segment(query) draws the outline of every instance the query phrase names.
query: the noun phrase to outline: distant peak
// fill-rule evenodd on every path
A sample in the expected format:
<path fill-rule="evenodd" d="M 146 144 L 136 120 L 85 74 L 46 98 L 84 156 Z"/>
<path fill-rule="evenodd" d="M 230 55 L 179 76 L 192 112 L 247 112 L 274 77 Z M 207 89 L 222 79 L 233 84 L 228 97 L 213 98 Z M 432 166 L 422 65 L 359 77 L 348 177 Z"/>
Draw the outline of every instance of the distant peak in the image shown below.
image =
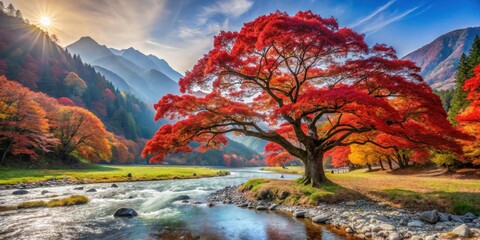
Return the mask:
<path fill-rule="evenodd" d="M 93 42 L 98 44 L 94 39 L 88 36 L 84 36 L 82 37 L 77 41 L 82 41 L 82 42 L 86 41 Z"/>

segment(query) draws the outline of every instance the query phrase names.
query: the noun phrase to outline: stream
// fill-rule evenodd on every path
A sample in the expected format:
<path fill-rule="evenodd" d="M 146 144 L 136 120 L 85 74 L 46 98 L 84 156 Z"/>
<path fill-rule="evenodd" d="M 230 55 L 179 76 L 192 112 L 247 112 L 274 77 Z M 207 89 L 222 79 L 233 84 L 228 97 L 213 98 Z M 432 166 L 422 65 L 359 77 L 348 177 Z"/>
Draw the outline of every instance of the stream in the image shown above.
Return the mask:
<path fill-rule="evenodd" d="M 295 219 L 287 214 L 264 211 L 260 212 L 220 203 L 213 207 L 208 207 L 206 198 L 210 193 L 228 186 L 238 185 L 252 178 L 280 178 L 280 174 L 261 171 L 257 168 L 242 168 L 238 169 L 228 169 L 232 175 L 220 177 L 197 179 L 116 183 L 119 188 L 110 188 L 111 184 L 105 183 L 55 187 L 30 189 L 27 195 L 12 195 L 13 190 L 0 190 L 0 206 L 14 205 L 28 201 L 50 199 L 52 195 L 65 196 L 80 194 L 88 196 L 91 200 L 88 204 L 69 207 L 43 208 L 16 210 L 0 212 L 0 239 L 255 239 L 345 239 L 345 237 L 332 232 L 328 227 L 312 224 L 309 220 Z M 132 219 L 114 218 L 113 214 L 119 207 L 131 207 L 138 211 L 139 216 Z M 190 203 L 173 200 L 182 195 L 188 195 Z M 298 175 L 285 174 L 285 179 L 296 179 Z M 94 187 L 98 192 L 85 192 Z M 42 195 L 41 190 L 48 190 L 49 193 Z M 83 185 L 84 190 L 73 190 Z M 191 204 L 196 201 L 202 204 Z"/>

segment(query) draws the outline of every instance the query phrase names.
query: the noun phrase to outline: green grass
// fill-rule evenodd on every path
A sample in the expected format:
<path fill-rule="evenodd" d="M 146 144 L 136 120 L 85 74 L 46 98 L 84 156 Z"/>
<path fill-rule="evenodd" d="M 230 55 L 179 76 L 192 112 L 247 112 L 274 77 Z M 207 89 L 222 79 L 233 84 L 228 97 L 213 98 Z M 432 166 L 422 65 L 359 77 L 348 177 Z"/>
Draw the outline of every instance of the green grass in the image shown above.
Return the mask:
<path fill-rule="evenodd" d="M 286 168 L 278 167 L 264 167 L 259 170 L 268 171 L 269 171 L 281 173 L 288 174 L 303 174 L 304 170 L 303 166 L 291 166 Z"/>
<path fill-rule="evenodd" d="M 240 190 L 246 192 L 246 197 L 253 199 L 269 200 L 288 205 L 316 205 L 320 202 L 334 203 L 337 202 L 358 199 L 360 196 L 354 192 L 334 184 L 329 184 L 319 188 L 315 188 L 310 186 L 306 186 L 291 180 L 263 179 L 251 179 L 241 186 Z"/>
<path fill-rule="evenodd" d="M 69 206 L 76 205 L 85 204 L 89 202 L 89 200 L 86 196 L 80 195 L 73 195 L 71 196 L 66 198 L 58 199 L 54 199 L 50 200 L 47 204 L 47 207 L 54 207 Z"/>
<path fill-rule="evenodd" d="M 195 178 L 219 176 L 228 174 L 228 172 L 211 169 L 203 167 L 184 167 L 162 166 L 118 166 L 93 165 L 84 169 L 57 169 L 53 170 L 41 169 L 24 169 L 0 168 L 0 185 L 11 184 L 35 182 L 39 182 L 54 178 L 66 178 L 74 182 L 81 183 L 116 182 L 131 181 L 144 181 L 157 180 L 178 179 Z M 127 177 L 128 173 L 132 173 L 132 178 Z"/>
<path fill-rule="evenodd" d="M 471 212 L 477 215 L 480 215 L 480 181 L 477 179 L 457 179 L 442 177 L 423 177 L 407 175 L 397 175 L 384 173 L 366 172 L 363 170 L 358 170 L 343 174 L 333 174 L 327 173 L 327 177 L 335 183 L 342 186 L 359 192 L 373 199 L 389 203 L 394 206 L 403 207 L 416 210 L 422 210 L 435 209 L 456 214 L 463 214 L 467 212 Z"/>
<path fill-rule="evenodd" d="M 45 207 L 58 207 L 69 206 L 85 204 L 89 202 L 89 200 L 86 196 L 80 195 L 73 195 L 68 197 L 59 199 L 53 199 L 47 202 L 43 201 L 35 201 L 25 202 L 20 204 L 16 206 L 0 206 L 0 212 L 2 211 L 6 211 L 18 209 L 36 208 Z"/>

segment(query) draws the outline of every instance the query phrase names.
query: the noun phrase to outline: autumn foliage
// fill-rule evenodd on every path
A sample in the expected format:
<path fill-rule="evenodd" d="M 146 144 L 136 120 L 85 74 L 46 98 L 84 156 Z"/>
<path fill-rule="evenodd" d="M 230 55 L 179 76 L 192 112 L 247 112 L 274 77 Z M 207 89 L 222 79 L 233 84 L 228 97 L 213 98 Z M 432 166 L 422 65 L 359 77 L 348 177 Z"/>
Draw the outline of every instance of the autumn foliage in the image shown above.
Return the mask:
<path fill-rule="evenodd" d="M 461 129 L 466 132 L 476 137 L 475 139 L 470 141 L 465 141 L 464 144 L 465 158 L 470 162 L 476 165 L 480 165 L 480 138 L 479 140 L 480 132 L 480 64 L 475 67 L 474 72 L 475 76 L 472 78 L 467 80 L 463 88 L 464 91 L 468 92 L 467 98 L 470 102 L 467 108 L 456 117 L 456 119 L 459 123 Z"/>
<path fill-rule="evenodd" d="M 270 142 L 267 149 L 269 163 L 274 164 L 294 158 L 300 159 L 305 164 L 305 174 L 303 182 L 318 185 L 326 181 L 323 168 L 323 160 L 326 152 L 341 147 L 356 145 L 365 145 L 388 149 L 404 158 L 415 159 L 417 151 L 435 149 L 461 154 L 462 148 L 454 139 L 469 137 L 454 129 L 446 119 L 447 114 L 442 107 L 440 100 L 418 74 L 419 68 L 411 61 L 398 59 L 393 48 L 379 44 L 369 47 L 364 40 L 364 36 L 348 28 L 340 28 L 335 18 L 323 18 L 307 10 L 292 16 L 279 12 L 260 17 L 244 25 L 240 32 L 222 32 L 215 37 L 213 48 L 179 82 L 183 96 L 166 95 L 154 106 L 157 112 L 155 119 L 178 119 L 176 123 L 162 126 L 153 138 L 149 140 L 143 152 L 144 156 L 153 155 L 152 162 L 161 161 L 171 153 L 193 151 L 189 144 L 192 140 L 202 144 L 197 150 L 203 151 L 213 148 L 219 148 L 227 142 L 225 134 L 231 133 L 260 138 Z M 192 95 L 199 89 L 207 93 L 203 98 Z M 408 149 L 408 156 L 402 153 Z"/>
<path fill-rule="evenodd" d="M 136 159 L 139 149 L 135 142 L 107 132 L 101 120 L 91 112 L 81 107 L 71 106 L 71 101 L 67 98 L 54 99 L 43 93 L 34 92 L 16 82 L 10 81 L 0 75 L 0 148 L 2 152 L 1 162 L 4 163 L 9 155 L 32 160 L 36 160 L 43 155 L 60 160 L 66 163 L 71 163 L 73 153 L 93 162 L 108 161 L 112 160 L 112 145 L 116 156 L 122 162 L 130 162 Z"/>

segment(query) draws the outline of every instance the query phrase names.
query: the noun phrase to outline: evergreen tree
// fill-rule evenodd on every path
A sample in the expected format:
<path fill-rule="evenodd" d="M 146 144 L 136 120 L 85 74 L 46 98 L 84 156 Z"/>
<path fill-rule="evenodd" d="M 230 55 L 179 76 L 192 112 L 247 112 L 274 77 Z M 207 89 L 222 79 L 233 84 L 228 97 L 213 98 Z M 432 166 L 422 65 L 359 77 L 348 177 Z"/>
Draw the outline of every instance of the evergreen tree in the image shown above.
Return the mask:
<path fill-rule="evenodd" d="M 454 121 L 455 116 L 457 116 L 460 110 L 468 106 L 468 101 L 466 100 L 467 94 L 462 88 L 465 82 L 468 78 L 468 74 L 471 70 L 467 61 L 467 56 L 464 54 L 462 54 L 461 58 L 460 58 L 455 80 L 456 80 L 456 87 L 454 91 L 452 99 L 451 98 L 450 108 L 448 112 L 449 118 L 450 121 Z"/>
<path fill-rule="evenodd" d="M 11 16 L 15 16 L 16 12 L 16 11 L 15 7 L 11 4 L 9 4 L 9 6 L 7 8 L 8 14 Z"/>
<path fill-rule="evenodd" d="M 469 101 L 467 99 L 467 93 L 462 89 L 466 80 L 473 77 L 473 68 L 480 63 L 480 39 L 478 35 L 476 35 L 471 49 L 470 49 L 468 57 L 464 54 L 461 56 L 457 70 L 456 77 L 456 87 L 454 91 L 450 106 L 452 107 L 448 110 L 449 120 L 455 122 L 454 118 L 457 116 L 460 111 L 469 105 Z"/>

